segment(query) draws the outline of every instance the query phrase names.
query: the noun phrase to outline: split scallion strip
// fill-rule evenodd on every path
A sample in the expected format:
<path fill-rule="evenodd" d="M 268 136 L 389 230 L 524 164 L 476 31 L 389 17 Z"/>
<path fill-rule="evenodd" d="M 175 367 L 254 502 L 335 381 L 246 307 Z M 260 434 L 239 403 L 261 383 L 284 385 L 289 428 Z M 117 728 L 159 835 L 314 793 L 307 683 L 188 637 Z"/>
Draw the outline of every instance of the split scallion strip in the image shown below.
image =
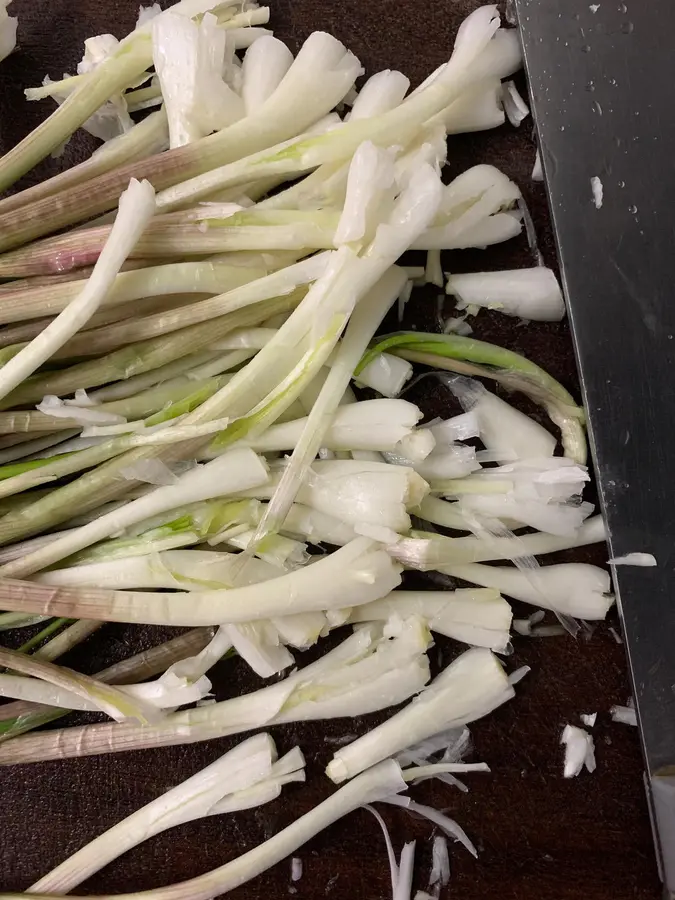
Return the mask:
<path fill-rule="evenodd" d="M 429 665 L 425 652 L 431 640 L 422 619 L 412 618 L 393 622 L 389 637 L 384 636 L 380 625 L 362 626 L 333 650 L 316 661 L 282 680 L 258 691 L 215 704 L 168 715 L 158 725 L 146 726 L 108 723 L 63 729 L 58 732 L 30 735 L 8 741 L 0 749 L 0 765 L 189 743 L 201 741 L 284 723 L 366 714 L 398 704 L 419 692 L 429 679 Z"/>
<path fill-rule="evenodd" d="M 132 181 L 120 198 L 118 215 L 105 246 L 90 277 L 78 297 L 26 347 L 0 368 L 0 400 L 4 398 L 40 366 L 54 355 L 59 348 L 81 328 L 95 312 L 110 288 L 122 264 L 133 249 L 155 210 L 154 191 L 148 182 L 140 183 Z"/>
<path fill-rule="evenodd" d="M 181 602 L 180 594 L 170 603 L 162 593 L 130 592 L 69 588 L 54 589 L 26 582 L 6 580 L 4 604 L 24 612 L 69 614 L 73 617 L 111 621 L 192 626 L 244 622 L 293 613 L 309 612 L 342 607 L 347 595 L 354 606 L 377 599 L 400 584 L 400 569 L 385 551 L 377 548 L 369 538 L 358 538 L 339 550 L 309 567 L 288 573 L 273 581 L 237 588 L 192 593 L 187 603 Z M 18 563 L 24 568 L 43 567 L 42 558 L 53 560 L 59 551 L 51 544 L 37 553 L 42 554 L 41 561 Z"/>
<path fill-rule="evenodd" d="M 131 698 L 113 687 L 105 686 L 91 678 L 30 656 L 0 647 L 0 665 L 51 683 L 56 687 L 92 701 L 95 706 L 120 721 L 129 718 L 135 718 L 141 722 L 146 723 L 157 718 L 151 707 L 145 703 Z"/>
<path fill-rule="evenodd" d="M 281 760 L 276 760 L 276 748 L 269 734 L 260 734 L 245 741 L 193 776 L 159 797 L 107 831 L 36 882 L 30 890 L 39 893 L 71 891 L 97 871 L 142 841 L 169 828 L 210 815 L 217 815 L 266 801 L 278 795 L 284 782 L 304 780 L 303 758 L 297 747 Z"/>
<path fill-rule="evenodd" d="M 222 165 L 223 160 L 245 157 L 300 134 L 332 109 L 346 94 L 361 71 L 359 62 L 341 43 L 323 32 L 315 32 L 308 39 L 278 87 L 255 113 L 214 134 L 192 144 L 135 163 L 131 163 L 70 189 L 57 213 L 49 197 L 22 207 L 21 222 L 12 212 L 0 217 L 0 226 L 12 225 L 12 234 L 0 242 L 0 249 L 7 249 L 114 207 L 123 186 L 132 178 L 151 177 L 155 188 L 161 190 L 185 178 L 198 177 L 215 165 Z M 0 184 L 7 184 L 33 163 L 19 145 L 0 161 Z M 150 35 L 144 35 L 146 59 Z M 67 101 L 52 115 L 63 114 Z M 43 138 L 40 133 L 33 138 L 37 144 Z M 323 89 L 318 93 L 314 88 L 319 82 Z M 53 147 L 63 139 L 59 136 Z"/>
<path fill-rule="evenodd" d="M 387 760 L 359 776 L 340 789 L 334 794 L 258 847 L 212 871 L 177 885 L 145 892 L 146 900 L 169 900 L 174 897 L 183 900 L 207 900 L 216 894 L 222 894 L 248 881 L 291 854 L 318 833 L 339 819 L 365 804 L 381 800 L 408 788 L 402 777 L 400 765 L 392 760 Z M 125 900 L 137 899 L 137 894 L 118 895 Z M 58 896 L 48 894 L 44 897 Z"/>
<path fill-rule="evenodd" d="M 365 355 L 356 371 L 356 376 L 379 352 L 390 351 L 406 359 L 436 368 L 444 368 L 464 374 L 480 376 L 493 379 L 508 389 L 522 392 L 544 407 L 552 420 L 561 429 L 563 446 L 568 456 L 583 464 L 586 460 L 587 448 L 583 431 L 584 413 L 564 387 L 538 366 L 518 354 L 497 346 L 458 335 L 445 335 L 401 332 L 381 339 Z"/>
<path fill-rule="evenodd" d="M 405 708 L 390 719 L 353 743 L 337 751 L 327 768 L 327 775 L 336 783 L 340 783 L 385 758 L 392 756 L 409 746 L 443 730 L 470 722 L 485 715 L 514 696 L 514 691 L 498 660 L 486 649 L 475 648 L 465 652 L 449 666 Z"/>
<path fill-rule="evenodd" d="M 161 673 L 177 662 L 203 650 L 212 638 L 212 630 L 207 628 L 196 628 L 159 646 L 132 656 L 97 673 L 95 677 L 99 681 L 114 684 L 122 684 L 145 680 Z M 67 715 L 68 711 L 50 706 L 33 704 L 21 701 L 0 705 L 0 742 L 11 739 Z M 49 643 L 57 642 L 59 636 Z"/>
<path fill-rule="evenodd" d="M 89 159 L 39 184 L 4 198 L 0 202 L 0 215 L 60 192 L 97 176 L 113 170 L 118 166 L 159 153 L 166 147 L 168 140 L 168 132 L 165 112 L 161 110 L 149 115 L 126 133 L 100 147 Z"/>

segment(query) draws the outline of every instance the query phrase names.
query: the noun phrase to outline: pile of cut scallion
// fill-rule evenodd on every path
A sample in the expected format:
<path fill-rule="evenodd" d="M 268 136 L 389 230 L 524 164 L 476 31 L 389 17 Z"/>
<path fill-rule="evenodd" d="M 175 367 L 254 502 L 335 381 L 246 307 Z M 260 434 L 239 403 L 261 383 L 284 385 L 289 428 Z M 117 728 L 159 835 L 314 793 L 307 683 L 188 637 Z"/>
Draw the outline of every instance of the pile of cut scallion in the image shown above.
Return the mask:
<path fill-rule="evenodd" d="M 253 850 L 198 878 L 141 894 L 148 900 L 209 900 L 252 878 L 358 807 L 380 801 L 406 807 L 437 825 L 430 892 L 436 898 L 450 875 L 445 835 L 476 853 L 469 836 L 448 816 L 401 795 L 413 780 L 487 770 L 485 763 L 463 763 L 468 725 L 512 698 L 524 670 L 506 671 L 513 612 L 507 597 L 554 613 L 568 632 L 605 616 L 613 603 L 608 572 L 588 564 L 539 564 L 547 554 L 605 540 L 602 520 L 581 497 L 588 479 L 583 409 L 549 373 L 514 352 L 472 337 L 470 321 L 483 307 L 528 320 L 560 321 L 565 311 L 556 276 L 543 265 L 512 271 L 448 274 L 441 267 L 441 251 L 492 245 L 519 235 L 528 216 L 519 187 L 493 166 L 478 164 L 443 185 L 448 135 L 519 122 L 528 110 L 509 79 L 522 65 L 518 39 L 492 6 L 480 7 L 461 24 L 450 59 L 413 91 L 402 72 L 385 70 L 360 81 L 360 61 L 329 33 L 314 32 L 295 55 L 266 28 L 271 11 L 250 0 L 181 0 L 168 10 L 142 7 L 136 28 L 124 38 L 92 36 L 74 75 L 27 90 L 28 100 L 51 99 L 56 111 L 0 160 L 0 187 L 3 191 L 82 128 L 104 141 L 91 158 L 0 203 L 0 631 L 34 627 L 18 651 L 1 648 L 0 761 L 4 765 L 168 746 L 257 732 L 203 770 L 134 813 L 33 883 L 31 893 L 66 895 L 113 859 L 160 831 L 210 815 L 224 816 L 268 802 L 305 775 L 301 747 L 279 758 L 268 730 L 277 724 L 351 717 L 402 705 L 388 720 L 337 749 L 325 773 L 339 787 L 328 799 Z M 58 659 L 111 622 L 179 627 L 175 638 L 89 677 L 58 664 Z M 454 297 L 457 314 L 440 333 L 380 332 L 387 313 L 414 302 L 419 283 L 432 283 Z M 416 365 L 439 372 L 463 413 L 425 423 L 419 407 L 403 398 Z M 261 678 L 259 690 L 215 703 L 208 674 L 214 664 L 235 653 Z M 397 861 L 386 829 L 394 900 L 411 899 L 415 844 L 406 844 Z M 468 646 L 432 680 L 428 655 L 436 633 Z M 432 571 L 466 585 L 455 590 L 402 589 L 404 570 Z M 72 711 L 105 713 L 99 724 L 38 731 Z M 0 1 L 0 59 L 12 48 L 17 25 Z M 306 665 L 301 654 L 343 625 L 343 640 Z M 546 428 L 502 398 L 523 394 L 542 409 Z M 408 249 L 427 251 L 426 268 L 405 267 L 400 258 Z"/>

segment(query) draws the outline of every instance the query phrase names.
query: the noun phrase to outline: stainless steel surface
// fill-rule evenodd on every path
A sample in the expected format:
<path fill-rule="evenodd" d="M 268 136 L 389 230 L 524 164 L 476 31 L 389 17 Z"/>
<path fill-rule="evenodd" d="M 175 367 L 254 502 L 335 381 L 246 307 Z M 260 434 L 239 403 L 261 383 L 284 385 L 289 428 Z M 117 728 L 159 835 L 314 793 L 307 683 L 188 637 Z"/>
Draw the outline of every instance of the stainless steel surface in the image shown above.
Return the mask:
<path fill-rule="evenodd" d="M 675 387 L 675 326 L 674 173 L 675 121 L 670 94 L 675 65 L 672 43 L 675 9 L 672 0 L 601 0 L 595 5 L 583 0 L 516 0 L 537 130 L 589 422 L 600 493 L 614 556 L 640 550 L 655 554 L 657 568 L 617 568 L 616 583 L 640 727 L 658 851 L 665 887 L 675 893 L 675 716 L 675 579 L 673 568 L 675 525 Z M 594 197 L 591 178 L 602 184 L 602 205 Z"/>

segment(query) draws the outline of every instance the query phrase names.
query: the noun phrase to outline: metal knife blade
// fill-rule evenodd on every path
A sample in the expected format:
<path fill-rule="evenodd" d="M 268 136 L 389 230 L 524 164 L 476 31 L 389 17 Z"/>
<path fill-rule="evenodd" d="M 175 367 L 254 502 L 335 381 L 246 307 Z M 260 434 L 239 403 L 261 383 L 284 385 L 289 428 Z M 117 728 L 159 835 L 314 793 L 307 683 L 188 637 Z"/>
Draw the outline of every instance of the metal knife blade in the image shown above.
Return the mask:
<path fill-rule="evenodd" d="M 628 655 L 645 762 L 647 788 L 662 879 L 669 896 L 675 897 L 675 293 L 675 116 L 669 94 L 675 69 L 671 38 L 675 24 L 675 4 L 670 0 L 596 0 L 516 0 L 515 4 L 574 343 L 578 361 L 601 500 L 613 556 L 641 550 L 656 555 L 657 568 L 616 568 L 615 584 Z"/>

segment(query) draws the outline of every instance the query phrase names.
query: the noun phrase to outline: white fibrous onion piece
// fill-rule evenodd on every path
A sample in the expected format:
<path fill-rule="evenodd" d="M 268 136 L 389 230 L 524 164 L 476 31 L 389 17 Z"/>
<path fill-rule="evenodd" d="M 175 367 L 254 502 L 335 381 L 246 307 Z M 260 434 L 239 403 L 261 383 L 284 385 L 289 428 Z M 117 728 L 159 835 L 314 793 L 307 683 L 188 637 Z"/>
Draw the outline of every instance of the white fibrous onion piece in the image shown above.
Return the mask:
<path fill-rule="evenodd" d="M 486 272 L 450 275 L 447 282 L 446 292 L 457 296 L 457 308 L 483 307 L 526 319 L 541 321 L 560 321 L 564 315 L 565 309 L 561 290 L 554 273 L 543 265 L 527 269 L 520 269 L 498 272 Z"/>
<path fill-rule="evenodd" d="M 412 375 L 413 367 L 409 362 L 391 354 L 382 353 L 363 368 L 355 380 L 361 386 L 368 387 L 389 398 L 394 398 L 398 396 L 406 383 Z"/>
<path fill-rule="evenodd" d="M 466 412 L 446 420 L 435 420 L 424 427 L 429 427 L 437 443 L 441 445 L 458 441 L 463 441 L 480 436 L 480 425 L 478 416 L 472 407 Z"/>
<path fill-rule="evenodd" d="M 537 149 L 535 160 L 532 171 L 531 176 L 531 180 L 535 182 L 541 182 L 544 180 L 541 159 L 541 155 L 539 150 Z"/>
<path fill-rule="evenodd" d="M 420 765 L 426 764 L 433 757 L 442 752 L 442 760 L 449 763 L 462 761 L 464 757 L 472 748 L 470 730 L 465 726 L 460 727 L 453 727 L 430 737 L 402 751 L 396 757 L 397 761 L 402 765 L 413 763 Z"/>
<path fill-rule="evenodd" d="M 405 708 L 352 744 L 338 750 L 326 769 L 328 776 L 336 783 L 340 783 L 388 756 L 401 752 L 412 739 L 417 743 L 431 737 L 435 731 L 473 721 L 487 714 L 514 696 L 514 691 L 497 658 L 486 648 L 472 648 L 461 655 L 449 666 Z"/>
<path fill-rule="evenodd" d="M 349 168 L 347 188 L 343 211 L 335 231 L 334 240 L 336 246 L 362 240 L 372 235 L 373 223 L 377 221 L 377 211 L 387 192 L 394 184 L 394 165 L 391 153 L 376 147 L 372 142 L 365 141 L 356 150 Z"/>
<path fill-rule="evenodd" d="M 523 679 L 531 670 L 529 666 L 522 666 L 508 675 L 509 684 L 513 686 Z"/>
<path fill-rule="evenodd" d="M 414 866 L 414 860 L 416 841 L 404 843 L 402 850 L 398 867 L 398 877 L 396 889 L 393 896 L 393 900 L 410 900 L 412 885 Z"/>
<path fill-rule="evenodd" d="M 444 275 L 441 264 L 441 253 L 440 249 L 427 250 L 427 261 L 425 269 L 425 281 L 441 288 L 444 286 Z"/>
<path fill-rule="evenodd" d="M 131 481 L 137 481 L 154 485 L 170 485 L 177 482 L 178 478 L 165 463 L 158 459 L 147 459 L 145 460 L 140 460 L 127 466 L 120 470 L 121 477 Z"/>
<path fill-rule="evenodd" d="M 447 334 L 453 333 L 462 336 L 468 336 L 473 333 L 473 327 L 466 321 L 466 317 L 448 317 L 445 321 L 443 332 Z"/>
<path fill-rule="evenodd" d="M 207 12 L 198 24 L 187 17 L 171 13 L 158 16 L 151 22 L 153 53 L 153 60 L 159 79 L 168 117 L 171 149 L 191 143 L 218 129 L 234 123 L 245 114 L 244 102 L 222 78 L 227 49 L 227 32 L 218 28 L 216 17 Z"/>
<path fill-rule="evenodd" d="M 382 831 L 386 846 L 389 866 L 392 890 L 392 897 L 394 897 L 397 889 L 399 874 L 399 870 L 389 830 L 384 820 L 378 811 L 371 804 L 367 804 L 363 807 L 372 814 L 380 826 Z"/>
<path fill-rule="evenodd" d="M 46 395 L 36 409 L 44 414 L 58 418 L 64 418 L 71 419 L 84 426 L 93 425 L 105 425 L 126 424 L 126 417 L 111 413 L 82 404 L 70 403 L 52 395 Z"/>
<path fill-rule="evenodd" d="M 513 81 L 505 81 L 502 86 L 502 100 L 504 111 L 511 125 L 518 127 L 521 123 L 530 113 L 529 107 L 518 91 Z"/>
<path fill-rule="evenodd" d="M 641 552 L 634 552 L 621 556 L 611 558 L 607 561 L 609 565 L 616 566 L 627 565 L 625 566 L 648 567 L 653 567 L 657 565 L 657 561 L 652 554 Z"/>
<path fill-rule="evenodd" d="M 562 733 L 561 742 L 565 747 L 564 778 L 570 778 L 579 775 L 584 767 L 591 773 L 595 770 L 596 766 L 595 758 L 594 743 L 592 736 L 583 729 L 573 725 L 567 724 Z"/>
<path fill-rule="evenodd" d="M 136 25 L 136 29 L 141 27 L 161 13 L 162 9 L 159 3 L 154 3 L 150 6 L 146 7 L 140 4 Z"/>
<path fill-rule="evenodd" d="M 604 619 L 614 600 L 610 592 L 610 578 L 605 570 L 586 564 L 558 564 L 522 571 L 516 568 L 499 567 L 476 564 L 454 566 L 444 566 L 440 569 L 447 574 L 471 583 L 493 588 L 510 597 L 535 606 L 547 608 L 561 614 L 588 620 Z"/>
<path fill-rule="evenodd" d="M 412 813 L 416 813 L 441 828 L 448 836 L 462 844 L 475 858 L 478 854 L 476 848 L 459 824 L 454 820 L 432 807 L 412 801 L 407 797 L 395 795 L 382 801 L 393 805 L 403 807 Z"/>
<path fill-rule="evenodd" d="M 601 180 L 598 176 L 593 176 L 591 179 L 591 187 L 593 202 L 596 209 L 600 209 L 603 204 L 603 184 Z"/>
<path fill-rule="evenodd" d="M 597 718 L 597 713 L 591 713 L 589 714 L 581 714 L 580 718 L 584 725 L 590 728 L 593 728 L 596 722 Z"/>
<path fill-rule="evenodd" d="M 613 721 L 624 724 L 635 726 L 637 726 L 637 718 L 636 711 L 633 707 L 627 706 L 615 705 L 610 708 L 610 714 Z"/>
<path fill-rule="evenodd" d="M 438 884 L 444 886 L 449 882 L 450 876 L 450 866 L 447 840 L 443 835 L 438 835 L 433 838 L 432 853 L 432 867 L 429 880 L 430 888 Z"/>
<path fill-rule="evenodd" d="M 486 448 L 497 453 L 496 461 L 507 462 L 510 457 L 515 459 L 552 457 L 556 447 L 556 440 L 548 431 L 531 418 L 488 390 L 476 380 L 458 376 L 449 379 L 445 382 L 465 410 L 476 417 L 478 425 L 478 433 Z"/>

